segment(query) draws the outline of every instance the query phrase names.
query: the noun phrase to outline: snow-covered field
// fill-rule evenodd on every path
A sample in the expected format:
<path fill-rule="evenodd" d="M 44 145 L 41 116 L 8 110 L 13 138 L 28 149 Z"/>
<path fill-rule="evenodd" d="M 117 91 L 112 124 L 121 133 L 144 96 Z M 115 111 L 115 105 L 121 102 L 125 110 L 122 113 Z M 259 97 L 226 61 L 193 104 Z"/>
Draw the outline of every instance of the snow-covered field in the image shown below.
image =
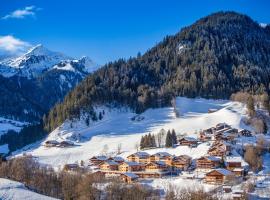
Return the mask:
<path fill-rule="evenodd" d="M 0 136 L 5 133 L 9 130 L 13 130 L 17 132 L 18 132 L 22 129 L 24 125 L 27 125 L 27 123 L 13 120 L 4 118 L 2 117 L 0 117 Z"/>
<path fill-rule="evenodd" d="M 76 143 L 74 147 L 66 148 L 60 148 L 54 147 L 48 148 L 38 143 L 25 151 L 36 157 L 42 163 L 48 164 L 58 168 L 68 163 L 80 162 L 82 160 L 88 163 L 88 159 L 95 155 L 99 155 L 105 152 L 110 153 L 116 152 L 119 144 L 121 144 L 122 156 L 124 157 L 136 151 L 136 147 L 139 143 L 142 135 L 149 133 L 158 133 L 162 128 L 166 130 L 171 129 L 175 129 L 177 134 L 185 134 L 190 136 L 197 137 L 197 132 L 201 129 L 208 128 L 222 122 L 225 122 L 236 128 L 248 128 L 243 124 L 241 120 L 245 114 L 245 109 L 242 104 L 235 102 L 220 100 L 192 99 L 178 97 L 176 103 L 181 116 L 176 118 L 172 107 L 161 108 L 157 109 L 149 109 L 140 115 L 145 119 L 138 121 L 134 121 L 130 119 L 137 115 L 127 109 L 120 109 L 98 108 L 105 111 L 104 118 L 100 121 L 86 126 L 85 121 L 73 122 L 71 127 L 70 123 L 65 123 L 50 134 L 46 140 L 71 140 Z M 165 151 L 176 155 L 187 154 L 193 158 L 197 158 L 207 153 L 209 145 L 204 143 L 195 148 L 190 148 L 182 145 L 172 149 L 161 148 L 157 149 L 147 150 L 150 154 L 159 151 Z M 208 113 L 208 109 L 219 109 L 213 113 Z"/>
<path fill-rule="evenodd" d="M 0 199 L 3 200 L 30 200 L 28 199 L 35 200 L 51 200 L 55 199 L 47 196 L 41 195 L 37 193 L 33 192 L 28 189 L 21 183 L 14 181 L 13 181 L 6 179 L 0 178 Z"/>

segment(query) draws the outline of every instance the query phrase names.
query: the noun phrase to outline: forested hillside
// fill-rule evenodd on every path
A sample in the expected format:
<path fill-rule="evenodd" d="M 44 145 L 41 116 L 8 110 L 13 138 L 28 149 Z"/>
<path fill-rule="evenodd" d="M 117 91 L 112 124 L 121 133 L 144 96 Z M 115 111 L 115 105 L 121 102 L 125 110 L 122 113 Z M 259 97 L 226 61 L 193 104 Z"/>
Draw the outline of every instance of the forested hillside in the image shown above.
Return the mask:
<path fill-rule="evenodd" d="M 94 73 L 90 75 L 65 97 L 64 101 L 53 108 L 45 119 L 46 129 L 50 131 L 60 125 L 64 120 L 79 117 L 82 112 L 88 112 L 94 121 L 97 119 L 96 114 L 93 109 L 93 105 L 115 102 L 128 106 L 139 113 L 150 107 L 157 107 L 169 105 L 173 97 L 178 95 L 192 97 L 199 96 L 209 98 L 227 98 L 233 93 L 237 91 L 247 91 L 253 93 L 269 92 L 270 68 L 270 39 L 269 26 L 264 28 L 247 16 L 232 12 L 219 12 L 201 19 L 189 27 L 183 28 L 180 32 L 173 36 L 167 36 L 164 40 L 144 54 L 127 60 L 119 60 L 113 63 L 109 63 Z"/>

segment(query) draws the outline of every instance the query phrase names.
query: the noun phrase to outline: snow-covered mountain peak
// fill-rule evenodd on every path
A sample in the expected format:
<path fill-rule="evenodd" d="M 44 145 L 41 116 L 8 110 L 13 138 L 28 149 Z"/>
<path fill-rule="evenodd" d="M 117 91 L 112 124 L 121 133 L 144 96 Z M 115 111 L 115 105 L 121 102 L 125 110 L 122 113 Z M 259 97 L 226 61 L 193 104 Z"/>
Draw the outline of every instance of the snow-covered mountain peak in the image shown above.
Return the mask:
<path fill-rule="evenodd" d="M 0 61 L 0 74 L 6 77 L 10 77 L 16 75 L 31 78 L 35 77 L 41 74 L 46 71 L 53 69 L 71 71 L 75 73 L 77 72 L 81 74 L 87 74 L 96 70 L 99 66 L 93 62 L 90 58 L 85 56 L 78 60 L 76 60 L 73 58 L 65 55 L 61 53 L 52 51 L 48 49 L 41 44 L 38 44 L 30 49 L 24 54 L 20 56 L 13 58 L 8 58 Z"/>

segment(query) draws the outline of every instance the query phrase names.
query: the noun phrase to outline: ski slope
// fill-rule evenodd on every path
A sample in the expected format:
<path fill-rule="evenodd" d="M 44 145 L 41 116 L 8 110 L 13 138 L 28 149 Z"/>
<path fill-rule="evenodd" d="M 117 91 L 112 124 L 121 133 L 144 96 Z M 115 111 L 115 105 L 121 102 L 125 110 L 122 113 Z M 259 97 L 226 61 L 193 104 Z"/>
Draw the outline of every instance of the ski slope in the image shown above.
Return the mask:
<path fill-rule="evenodd" d="M 45 200 L 51 200 L 55 199 L 53 198 L 33 192 L 26 188 L 22 183 L 14 181 L 8 180 L 9 179 L 0 178 L 0 199 L 3 200 Z"/>
<path fill-rule="evenodd" d="M 241 122 L 246 112 L 245 107 L 241 103 L 221 100 L 192 99 L 180 97 L 176 100 L 177 109 L 180 113 L 180 117 L 176 118 L 172 107 L 168 107 L 156 109 L 149 109 L 140 115 L 142 120 L 134 121 L 132 119 L 136 114 L 125 108 L 116 108 L 100 107 L 96 109 L 105 111 L 104 118 L 100 121 L 86 125 L 85 120 L 81 120 L 76 122 L 66 122 L 51 133 L 46 140 L 55 140 L 59 141 L 68 140 L 75 142 L 75 146 L 70 148 L 46 147 L 40 142 L 25 149 L 21 152 L 31 154 L 37 158 L 42 163 L 51 165 L 57 169 L 61 168 L 64 164 L 78 162 L 82 160 L 88 163 L 89 158 L 95 155 L 108 154 L 112 155 L 116 154 L 118 145 L 121 145 L 122 156 L 125 157 L 136 151 L 136 145 L 140 143 L 141 136 L 150 132 L 155 134 L 159 132 L 162 128 L 166 130 L 174 128 L 177 134 L 184 134 L 189 136 L 196 137 L 199 130 L 211 127 L 218 123 L 225 122 L 236 128 L 248 128 Z M 197 158 L 206 154 L 209 147 L 206 142 L 195 148 L 190 148 L 186 146 L 179 146 L 175 148 L 159 148 L 146 151 L 152 153 L 160 151 L 165 151 L 175 155 L 187 154 L 193 158 Z M 212 113 L 208 113 L 208 109 L 217 109 L 217 111 Z"/>

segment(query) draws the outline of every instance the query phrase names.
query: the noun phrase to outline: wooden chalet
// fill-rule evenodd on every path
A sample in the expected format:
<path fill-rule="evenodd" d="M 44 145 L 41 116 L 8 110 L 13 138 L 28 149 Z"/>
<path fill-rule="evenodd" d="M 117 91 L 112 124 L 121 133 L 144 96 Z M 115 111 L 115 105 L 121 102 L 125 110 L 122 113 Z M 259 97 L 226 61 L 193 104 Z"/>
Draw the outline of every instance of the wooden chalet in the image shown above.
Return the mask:
<path fill-rule="evenodd" d="M 59 145 L 59 142 L 55 140 L 49 140 L 45 142 L 45 146 L 48 147 L 55 147 Z"/>
<path fill-rule="evenodd" d="M 58 146 L 59 147 L 64 147 L 62 148 L 74 146 L 74 143 L 70 141 L 63 141 L 59 143 Z"/>
<path fill-rule="evenodd" d="M 226 150 L 223 149 L 219 147 L 213 146 L 215 147 L 211 147 L 208 151 L 208 153 L 211 157 L 212 156 L 224 157 L 226 154 Z"/>
<path fill-rule="evenodd" d="M 206 174 L 204 180 L 206 183 L 211 184 L 222 184 L 226 182 L 226 181 L 230 179 L 229 178 L 233 176 L 232 172 L 228 170 L 222 168 L 218 169 L 215 169 L 207 173 Z"/>
<path fill-rule="evenodd" d="M 192 137 L 183 137 L 185 138 L 181 138 L 179 141 L 179 142 L 180 145 L 193 146 L 191 147 L 196 146 L 198 145 L 198 140 Z"/>
<path fill-rule="evenodd" d="M 139 176 L 133 173 L 127 172 L 122 174 L 121 173 L 121 178 L 124 182 L 129 183 L 129 184 L 134 182 L 138 180 Z"/>
<path fill-rule="evenodd" d="M 198 170 L 207 170 L 216 168 L 220 166 L 221 159 L 213 156 L 204 156 L 202 157 L 197 159 L 196 162 L 196 166 Z"/>
<path fill-rule="evenodd" d="M 152 162 L 145 165 L 145 171 L 148 172 L 161 172 L 168 171 L 168 167 L 164 161 L 154 161 L 156 162 Z"/>
<path fill-rule="evenodd" d="M 237 133 L 240 135 L 246 137 L 252 137 L 253 136 L 251 131 L 244 129 L 242 130 L 241 130 Z"/>
<path fill-rule="evenodd" d="M 127 157 L 128 161 L 132 162 L 136 162 L 145 164 L 149 162 L 150 162 L 150 155 L 146 152 L 135 152 L 137 153 L 132 154 Z"/>
<path fill-rule="evenodd" d="M 120 164 L 119 163 L 118 170 L 121 172 L 127 172 L 140 171 L 144 170 L 144 165 L 141 164 L 137 162 L 124 162 Z"/>
<path fill-rule="evenodd" d="M 244 169 L 242 165 L 242 158 L 240 157 L 227 157 L 225 161 L 226 168 L 231 171 L 237 176 L 243 176 L 244 174 Z"/>
<path fill-rule="evenodd" d="M 184 155 L 180 155 L 182 156 L 178 156 L 174 158 L 172 164 L 174 168 L 182 170 L 187 170 L 191 164 L 192 158 L 190 156 Z"/>
<path fill-rule="evenodd" d="M 79 169 L 79 165 L 75 163 L 71 163 L 73 164 L 65 164 L 63 169 L 66 171 L 74 171 L 78 169 Z"/>
<path fill-rule="evenodd" d="M 109 171 L 117 171 L 118 169 L 119 163 L 112 160 L 107 160 L 109 161 L 105 161 L 100 164 L 99 165 L 100 170 Z"/>
<path fill-rule="evenodd" d="M 94 157 L 90 158 L 90 160 L 89 160 L 92 165 L 96 165 L 97 166 L 101 164 L 103 162 L 109 159 L 107 158 L 109 157 L 103 156 L 92 156 Z"/>
<path fill-rule="evenodd" d="M 225 123 L 218 123 L 215 128 L 215 131 L 225 130 L 226 129 L 230 129 L 231 127 L 231 126 Z"/>
<path fill-rule="evenodd" d="M 216 141 L 208 151 L 208 154 L 212 156 L 224 157 L 225 156 L 230 154 L 231 150 L 231 144 L 228 143 L 224 141 L 218 141 L 217 143 Z"/>
<path fill-rule="evenodd" d="M 112 157 L 112 160 L 118 163 L 122 163 L 125 162 L 124 158 L 117 156 L 116 157 Z"/>
<path fill-rule="evenodd" d="M 207 130 L 203 131 L 202 130 L 199 134 L 199 140 L 203 142 L 209 141 L 213 139 L 212 138 L 213 134 L 208 133 L 208 130 L 207 132 L 208 128 Z"/>
<path fill-rule="evenodd" d="M 159 152 L 155 154 L 154 154 L 149 157 L 149 162 L 152 162 L 161 161 L 165 162 L 165 164 L 170 166 L 172 165 L 173 157 L 172 155 L 166 152 Z"/>

